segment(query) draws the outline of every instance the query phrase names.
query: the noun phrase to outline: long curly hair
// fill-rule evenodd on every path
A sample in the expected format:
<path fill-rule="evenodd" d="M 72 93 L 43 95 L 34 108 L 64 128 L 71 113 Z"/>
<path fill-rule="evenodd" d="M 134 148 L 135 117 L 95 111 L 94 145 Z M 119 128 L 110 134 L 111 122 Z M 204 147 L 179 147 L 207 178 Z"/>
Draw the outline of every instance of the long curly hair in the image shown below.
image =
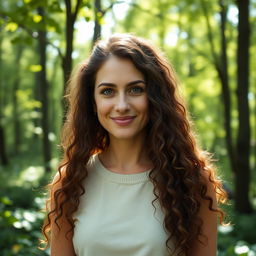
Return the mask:
<path fill-rule="evenodd" d="M 55 182 L 49 185 L 49 190 L 58 183 L 60 187 L 54 191 L 47 201 L 54 205 L 48 212 L 43 228 L 46 246 L 50 244 L 51 227 L 54 222 L 61 230 L 61 218 L 65 219 L 71 228 L 67 232 L 74 233 L 75 221 L 72 217 L 79 207 L 80 198 L 86 191 L 83 185 L 88 173 L 86 166 L 91 156 L 97 152 L 102 152 L 109 146 L 109 135 L 99 122 L 94 112 L 94 89 L 96 73 L 111 55 L 131 60 L 138 70 L 143 73 L 146 81 L 146 88 L 149 104 L 149 120 L 146 127 L 148 155 L 152 161 L 154 166 L 149 175 L 154 187 L 155 200 L 158 200 L 165 214 L 164 227 L 168 232 L 169 236 L 165 245 L 170 249 L 170 242 L 175 240 L 175 250 L 179 255 L 188 251 L 194 241 L 203 241 L 202 226 L 203 220 L 197 217 L 203 200 L 207 201 L 208 208 L 219 215 L 221 224 L 224 220 L 224 212 L 219 208 L 214 208 L 214 199 L 207 194 L 209 182 L 215 190 L 217 202 L 224 203 L 226 198 L 226 194 L 222 187 L 221 181 L 217 177 L 209 156 L 200 149 L 191 128 L 192 126 L 184 103 L 178 92 L 178 85 L 175 73 L 163 56 L 161 52 L 156 49 L 146 40 L 127 34 L 118 34 L 110 37 L 108 41 L 100 41 L 96 43 L 91 55 L 86 62 L 81 64 L 71 77 L 68 87 L 66 97 L 68 101 L 68 110 L 62 132 L 62 148 L 64 153 L 58 169 L 59 177 Z"/>

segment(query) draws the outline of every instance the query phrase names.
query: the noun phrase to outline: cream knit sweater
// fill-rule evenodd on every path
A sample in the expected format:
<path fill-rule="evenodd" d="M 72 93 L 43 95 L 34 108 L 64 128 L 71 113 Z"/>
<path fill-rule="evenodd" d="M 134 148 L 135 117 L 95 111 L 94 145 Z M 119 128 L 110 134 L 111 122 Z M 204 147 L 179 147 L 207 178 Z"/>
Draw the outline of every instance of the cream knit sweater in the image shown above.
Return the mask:
<path fill-rule="evenodd" d="M 166 256 L 168 255 L 165 243 L 167 238 L 167 235 L 163 227 L 163 220 L 164 216 L 157 202 L 155 203 L 156 211 L 151 203 L 154 198 L 153 189 L 153 185 L 149 179 L 149 171 L 133 174 L 119 174 L 106 169 L 100 161 L 97 155 L 93 155 L 88 165 L 89 175 L 85 182 L 85 193 L 81 198 L 79 209 L 74 217 L 76 220 L 73 241 L 75 251 L 77 256 Z"/>

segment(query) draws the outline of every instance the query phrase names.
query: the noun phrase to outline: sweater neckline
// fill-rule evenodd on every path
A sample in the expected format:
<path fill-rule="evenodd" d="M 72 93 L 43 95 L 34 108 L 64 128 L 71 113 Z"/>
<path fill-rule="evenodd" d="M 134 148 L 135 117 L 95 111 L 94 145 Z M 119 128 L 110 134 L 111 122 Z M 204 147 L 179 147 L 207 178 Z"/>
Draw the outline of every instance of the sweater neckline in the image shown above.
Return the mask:
<path fill-rule="evenodd" d="M 142 183 L 150 180 L 149 175 L 149 174 L 151 170 L 148 170 L 143 172 L 131 174 L 126 174 L 116 173 L 106 168 L 101 162 L 99 158 L 99 153 L 94 156 L 95 162 L 96 172 L 103 176 L 106 179 L 113 182 L 118 183 L 127 184 L 131 184 Z"/>

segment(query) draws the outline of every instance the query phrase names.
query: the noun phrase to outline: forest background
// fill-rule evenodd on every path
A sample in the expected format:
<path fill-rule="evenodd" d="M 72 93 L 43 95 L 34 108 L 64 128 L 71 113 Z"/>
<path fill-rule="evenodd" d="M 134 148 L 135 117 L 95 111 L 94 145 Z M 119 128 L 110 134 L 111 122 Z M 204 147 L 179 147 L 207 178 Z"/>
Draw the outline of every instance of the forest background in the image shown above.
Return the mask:
<path fill-rule="evenodd" d="M 256 255 L 256 218 L 255 214 L 256 204 L 256 62 L 256 0 L 157 0 L 126 0 L 122 1 L 102 0 L 6 0 L 0 2 L 0 231 L 0 256 L 21 255 L 48 255 L 50 251 L 38 251 L 37 246 L 44 214 L 41 210 L 44 205 L 46 196 L 44 188 L 56 171 L 61 152 L 59 142 L 64 106 L 63 96 L 70 73 L 74 66 L 88 57 L 93 44 L 99 38 L 107 38 L 110 34 L 127 32 L 150 39 L 163 50 L 174 67 L 179 78 L 181 90 L 186 100 L 195 129 L 202 148 L 213 153 L 219 173 L 229 194 L 228 218 L 233 224 L 227 227 L 219 226 L 218 251 L 219 256 L 237 255 L 250 256 Z"/>

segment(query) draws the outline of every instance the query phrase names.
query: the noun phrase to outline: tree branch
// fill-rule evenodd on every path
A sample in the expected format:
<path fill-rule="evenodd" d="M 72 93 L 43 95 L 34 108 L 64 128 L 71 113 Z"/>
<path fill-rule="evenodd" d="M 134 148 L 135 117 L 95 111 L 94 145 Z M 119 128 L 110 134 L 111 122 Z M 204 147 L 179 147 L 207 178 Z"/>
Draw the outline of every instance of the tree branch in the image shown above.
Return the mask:
<path fill-rule="evenodd" d="M 206 22 L 207 27 L 208 31 L 207 35 L 209 42 L 211 50 L 211 52 L 213 59 L 214 64 L 216 67 L 216 69 L 219 69 L 219 63 L 217 54 L 214 46 L 213 37 L 212 31 L 209 19 L 208 12 L 206 5 L 204 0 L 200 0 L 202 7 L 202 8 Z"/>
<path fill-rule="evenodd" d="M 55 45 L 49 41 L 48 42 L 48 39 L 46 43 L 51 46 L 55 49 L 57 50 L 58 54 L 62 61 L 64 60 L 64 57 L 59 47 Z"/>
<path fill-rule="evenodd" d="M 0 13 L 0 17 L 7 20 L 10 19 L 10 21 L 15 22 L 18 26 L 19 27 L 21 28 L 29 34 L 29 36 L 30 36 L 35 39 L 39 38 L 38 37 L 38 35 L 35 35 L 34 31 L 33 31 L 27 27 L 16 20 L 11 19 L 10 16 L 7 15 L 3 13 Z"/>
<path fill-rule="evenodd" d="M 76 19 L 77 15 L 80 8 L 81 3 L 82 1 L 81 0 L 77 0 L 77 3 L 76 4 L 74 13 L 72 14 L 74 22 Z"/>
<path fill-rule="evenodd" d="M 38 39 L 38 35 L 39 34 L 35 35 L 34 31 L 33 31 L 27 27 L 23 24 L 20 23 L 15 20 L 10 19 L 10 17 L 5 14 L 1 13 L 0 12 L 0 17 L 7 20 L 8 18 L 12 21 L 16 23 L 21 28 L 30 36 L 34 39 Z M 50 45 L 57 50 L 59 56 L 63 61 L 64 57 L 59 47 L 55 46 L 54 44 L 47 40 L 46 44 Z"/>

